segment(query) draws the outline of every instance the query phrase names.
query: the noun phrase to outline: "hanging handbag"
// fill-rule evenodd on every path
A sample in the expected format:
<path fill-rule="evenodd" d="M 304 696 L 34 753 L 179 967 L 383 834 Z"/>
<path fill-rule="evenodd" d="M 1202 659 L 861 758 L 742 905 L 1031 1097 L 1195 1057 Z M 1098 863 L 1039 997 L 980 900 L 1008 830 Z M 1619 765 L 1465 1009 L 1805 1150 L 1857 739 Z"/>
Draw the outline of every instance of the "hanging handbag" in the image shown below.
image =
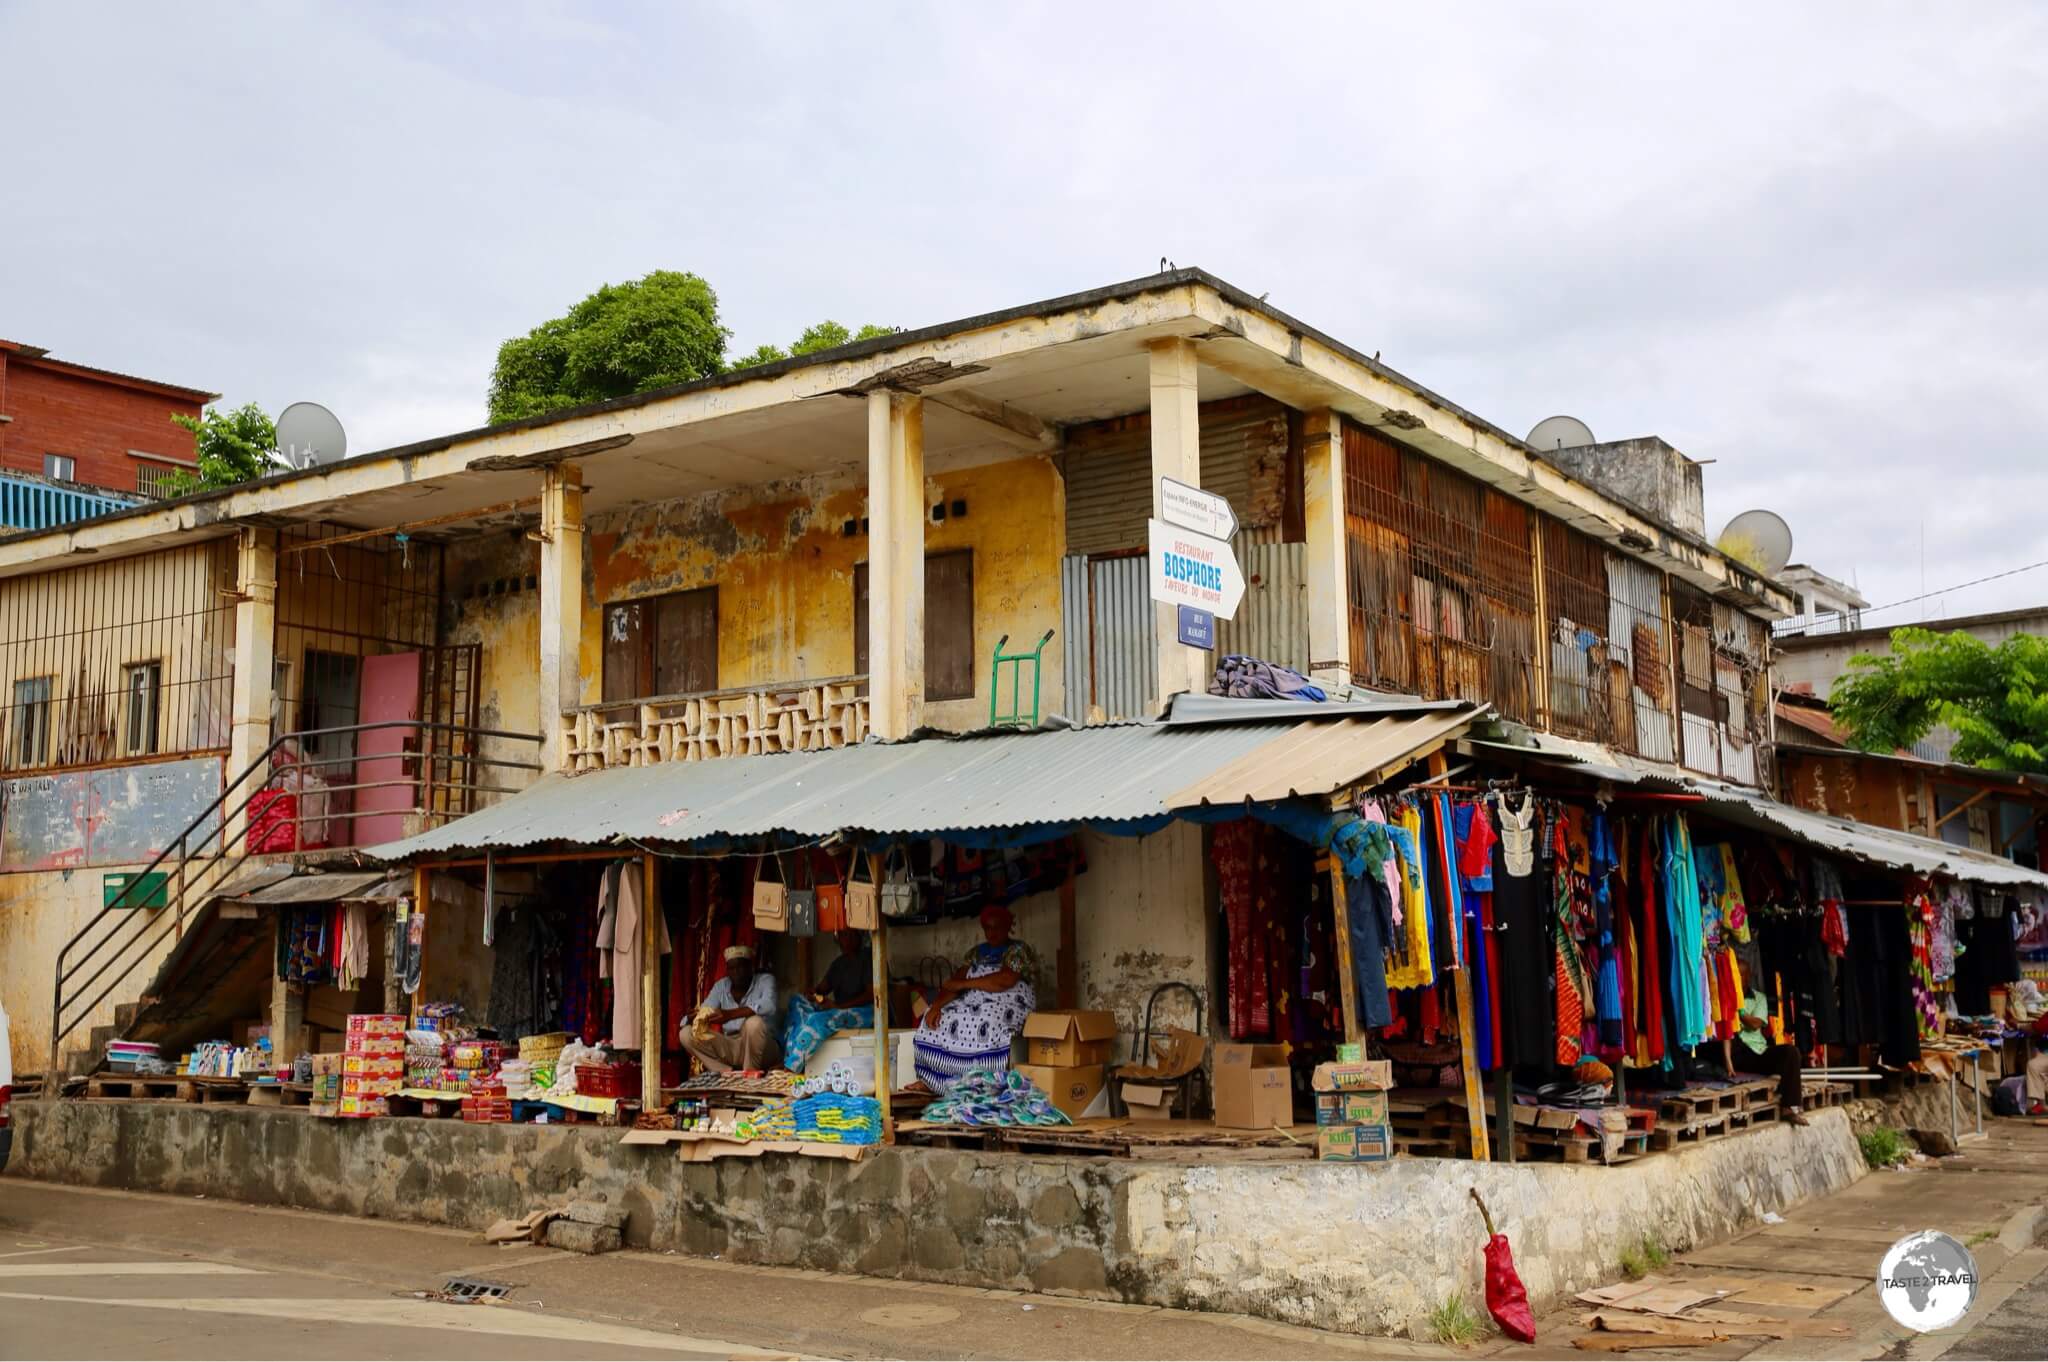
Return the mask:
<path fill-rule="evenodd" d="M 759 931 L 784 932 L 787 927 L 787 887 L 784 880 L 779 853 L 773 856 L 775 864 L 775 879 L 769 879 L 766 873 L 768 857 L 757 857 L 752 905 L 754 925 Z"/>
<path fill-rule="evenodd" d="M 786 933 L 794 937 L 814 937 L 818 931 L 818 905 L 816 889 L 807 882 L 802 888 L 790 883 L 786 890 Z M 796 863 L 806 881 L 811 880 L 811 853 L 807 850 L 797 854 Z"/>
<path fill-rule="evenodd" d="M 834 934 L 846 927 L 845 903 L 846 891 L 845 876 L 836 876 L 829 882 L 817 884 L 815 889 L 817 900 L 817 932 L 822 935 Z M 837 865 L 835 860 L 833 869 L 837 872 Z"/>
<path fill-rule="evenodd" d="M 912 877 L 907 853 L 901 845 L 891 847 L 884 861 L 881 883 L 878 887 L 879 908 L 882 916 L 894 919 L 916 916 L 922 908 L 918 887 Z"/>
<path fill-rule="evenodd" d="M 872 855 L 856 849 L 849 865 L 844 890 L 845 925 L 857 930 L 874 931 L 879 924 L 878 892 Z M 865 867 L 866 879 L 860 878 Z"/>

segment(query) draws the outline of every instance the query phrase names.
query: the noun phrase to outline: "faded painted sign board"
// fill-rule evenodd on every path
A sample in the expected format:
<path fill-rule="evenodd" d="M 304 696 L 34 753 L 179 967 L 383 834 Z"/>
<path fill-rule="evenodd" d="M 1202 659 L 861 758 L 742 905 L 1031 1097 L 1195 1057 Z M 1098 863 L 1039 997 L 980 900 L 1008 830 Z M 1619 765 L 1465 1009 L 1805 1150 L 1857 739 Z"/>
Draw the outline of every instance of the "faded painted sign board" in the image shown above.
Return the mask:
<path fill-rule="evenodd" d="M 1151 518 L 1148 522 L 1148 570 L 1150 599 L 1169 604 L 1192 606 L 1224 618 L 1232 618 L 1245 592 L 1245 582 L 1230 543 Z"/>
<path fill-rule="evenodd" d="M 1217 539 L 1227 540 L 1234 536 L 1239 522 L 1227 498 L 1163 475 L 1159 481 L 1160 518 L 1175 526 Z"/>
<path fill-rule="evenodd" d="M 56 870 L 95 866 L 131 865 L 147 862 L 171 844 L 221 794 L 222 764 L 220 757 L 201 757 L 112 768 L 19 777 L 0 783 L 0 871 Z M 212 844 L 220 832 L 217 809 L 192 838 L 195 851 Z"/>

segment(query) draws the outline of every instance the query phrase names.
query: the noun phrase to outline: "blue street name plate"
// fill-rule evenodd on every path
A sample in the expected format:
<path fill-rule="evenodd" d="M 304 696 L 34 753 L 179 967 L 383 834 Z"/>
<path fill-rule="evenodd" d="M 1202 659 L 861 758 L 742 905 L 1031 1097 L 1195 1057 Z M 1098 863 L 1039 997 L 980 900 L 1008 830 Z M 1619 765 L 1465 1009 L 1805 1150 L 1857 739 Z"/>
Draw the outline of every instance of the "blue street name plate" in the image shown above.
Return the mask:
<path fill-rule="evenodd" d="M 1187 646 L 1204 649 L 1213 649 L 1215 642 L 1214 614 L 1188 605 L 1181 605 L 1177 607 L 1178 613 L 1178 638 L 1180 643 Z"/>

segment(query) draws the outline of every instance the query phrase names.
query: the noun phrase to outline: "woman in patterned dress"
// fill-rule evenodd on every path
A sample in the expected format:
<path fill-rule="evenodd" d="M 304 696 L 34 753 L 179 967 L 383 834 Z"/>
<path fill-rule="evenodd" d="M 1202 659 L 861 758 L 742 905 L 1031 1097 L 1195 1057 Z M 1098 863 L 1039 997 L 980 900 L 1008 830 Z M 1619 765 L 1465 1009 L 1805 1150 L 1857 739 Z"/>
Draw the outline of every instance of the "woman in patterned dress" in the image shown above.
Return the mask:
<path fill-rule="evenodd" d="M 1036 964 L 1028 945 L 1011 939 L 1012 913 L 1002 906 L 984 907 L 979 919 L 986 940 L 968 953 L 964 966 L 929 1000 L 915 1035 L 915 1066 L 918 1079 L 929 1089 L 942 1095 L 971 1070 L 1007 1072 L 1013 1041 L 1037 1003 L 1031 978 Z"/>

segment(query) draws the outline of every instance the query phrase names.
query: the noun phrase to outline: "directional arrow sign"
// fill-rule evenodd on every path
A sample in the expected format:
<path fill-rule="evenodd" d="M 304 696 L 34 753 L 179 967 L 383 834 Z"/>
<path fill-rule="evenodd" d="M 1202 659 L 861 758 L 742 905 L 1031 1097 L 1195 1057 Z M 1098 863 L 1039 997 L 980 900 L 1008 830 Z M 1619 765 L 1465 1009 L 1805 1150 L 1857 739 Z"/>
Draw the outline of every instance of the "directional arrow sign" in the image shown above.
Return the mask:
<path fill-rule="evenodd" d="M 1151 518 L 1148 522 L 1150 598 L 1164 603 L 1192 606 L 1224 618 L 1232 618 L 1246 587 L 1230 543 Z"/>
<path fill-rule="evenodd" d="M 1234 536 L 1238 524 L 1234 511 L 1224 496 L 1195 487 L 1169 477 L 1160 477 L 1160 516 L 1169 524 L 1217 539 L 1228 540 Z"/>

